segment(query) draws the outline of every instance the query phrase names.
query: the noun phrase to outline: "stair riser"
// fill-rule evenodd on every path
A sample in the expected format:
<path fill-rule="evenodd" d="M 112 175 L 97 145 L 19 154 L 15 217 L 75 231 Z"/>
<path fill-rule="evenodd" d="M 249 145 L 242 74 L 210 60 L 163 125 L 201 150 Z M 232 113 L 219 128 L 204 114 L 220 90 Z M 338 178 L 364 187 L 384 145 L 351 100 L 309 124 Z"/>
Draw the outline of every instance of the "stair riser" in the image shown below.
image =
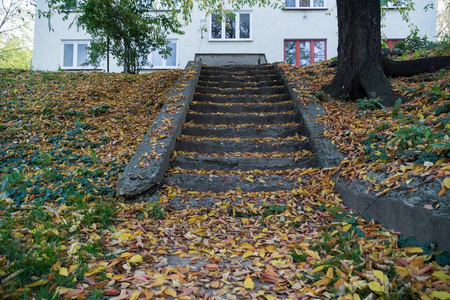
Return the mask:
<path fill-rule="evenodd" d="M 233 95 L 227 96 L 215 96 L 200 94 L 196 94 L 194 97 L 194 101 L 216 102 L 219 103 L 258 103 L 262 102 L 271 103 L 281 102 L 290 100 L 290 96 L 287 94 L 281 94 L 275 97 L 266 97 L 263 95 L 253 96 L 255 95 L 241 95 L 237 96 L 237 95 L 231 96 Z"/>
<path fill-rule="evenodd" d="M 227 138 L 240 137 L 242 138 L 259 136 L 260 137 L 286 137 L 293 136 L 296 134 L 302 134 L 301 131 L 302 131 L 301 126 L 279 126 L 263 127 L 261 130 L 256 127 L 245 127 L 237 129 L 230 127 L 205 127 L 207 128 L 196 126 L 188 126 L 183 129 L 183 134 L 188 135 L 194 136 L 217 137 Z"/>
<path fill-rule="evenodd" d="M 222 75 L 235 76 L 261 76 L 261 75 L 265 76 L 269 76 L 276 75 L 275 71 L 273 70 L 244 70 L 240 71 L 226 70 L 210 70 L 206 69 L 201 71 L 201 77 L 204 76 L 218 76 Z"/>
<path fill-rule="evenodd" d="M 173 162 L 173 166 L 185 169 L 197 169 L 222 170 L 241 170 L 243 171 L 260 169 L 261 170 L 281 170 L 299 168 L 308 168 L 317 166 L 317 160 L 315 157 L 299 158 L 296 163 L 293 158 L 264 158 L 228 157 L 193 157 L 179 154 Z"/>
<path fill-rule="evenodd" d="M 242 65 L 240 66 L 212 66 L 204 67 L 203 66 L 202 71 L 228 71 L 232 72 L 239 71 L 274 71 L 274 67 L 271 65 Z"/>
<path fill-rule="evenodd" d="M 280 82 L 275 80 L 276 81 L 271 81 L 249 82 L 238 82 L 232 81 L 234 82 L 225 81 L 219 82 L 203 81 L 199 81 L 198 86 L 201 87 L 206 87 L 227 88 L 236 88 L 267 87 L 278 86 L 282 85 Z"/>
<path fill-rule="evenodd" d="M 189 114 L 186 118 L 187 123 L 191 121 L 198 124 L 224 125 L 241 124 L 247 124 L 249 123 L 258 125 L 277 124 L 291 123 L 297 121 L 296 115 L 292 114 L 287 114 L 265 115 L 261 116 L 257 115 L 208 115 L 210 114 L 202 115 L 195 115 Z"/>
<path fill-rule="evenodd" d="M 223 81 L 234 82 L 264 82 L 277 81 L 278 79 L 277 75 L 273 74 L 271 75 L 262 75 L 244 76 L 222 75 L 202 75 L 200 78 L 201 81 L 219 82 Z"/>
<path fill-rule="evenodd" d="M 285 181 L 283 176 L 275 175 L 262 177 L 267 182 L 261 182 L 256 179 L 253 183 L 245 179 L 241 181 L 237 178 L 232 178 L 224 176 L 215 176 L 184 174 L 173 174 L 167 179 L 167 184 L 176 185 L 181 188 L 194 190 L 197 191 L 202 191 L 223 192 L 239 188 L 243 191 L 246 192 L 289 190 L 293 189 L 299 183 L 294 181 Z"/>
<path fill-rule="evenodd" d="M 196 93 L 206 94 L 210 94 L 233 95 L 273 95 L 283 93 L 287 92 L 286 91 L 285 87 L 269 87 L 253 88 L 241 89 L 235 88 L 229 89 L 209 87 L 196 87 Z"/>
<path fill-rule="evenodd" d="M 234 142 L 236 141 L 216 141 L 208 140 L 204 141 L 192 140 L 178 140 L 176 146 L 176 151 L 183 151 L 205 153 L 218 153 L 241 152 L 273 152 L 277 151 L 282 152 L 287 152 L 291 153 L 303 150 L 310 150 L 309 144 L 309 140 L 301 141 L 285 141 L 284 143 L 280 144 L 276 142 L 270 143 L 261 143 L 246 141 Z"/>
<path fill-rule="evenodd" d="M 293 110 L 293 104 L 286 104 L 264 105 L 229 105 L 229 106 L 209 104 L 194 104 L 190 106 L 190 109 L 198 112 L 207 113 L 213 113 L 217 112 L 228 113 L 248 113 L 252 112 L 256 113 L 271 112 L 284 112 Z"/>

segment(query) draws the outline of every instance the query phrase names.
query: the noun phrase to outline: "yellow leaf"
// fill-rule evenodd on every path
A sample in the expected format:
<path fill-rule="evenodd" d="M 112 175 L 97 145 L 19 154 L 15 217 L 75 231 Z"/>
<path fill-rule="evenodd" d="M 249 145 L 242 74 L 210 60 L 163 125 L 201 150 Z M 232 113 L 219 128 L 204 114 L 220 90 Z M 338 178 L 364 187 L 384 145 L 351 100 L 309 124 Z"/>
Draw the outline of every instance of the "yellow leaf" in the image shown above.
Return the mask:
<path fill-rule="evenodd" d="M 441 280 L 448 280 L 450 279 L 450 275 L 447 275 L 446 273 L 438 271 L 435 272 L 434 271 L 432 275 L 437 278 Z"/>
<path fill-rule="evenodd" d="M 243 254 L 242 258 L 245 259 L 245 258 L 253 255 L 253 251 L 247 250 L 249 251 L 247 251 Z"/>
<path fill-rule="evenodd" d="M 445 194 L 446 191 L 446 187 L 443 187 L 438 194 L 439 197 Z"/>
<path fill-rule="evenodd" d="M 323 270 L 325 267 L 324 265 L 317 267 L 310 272 L 313 274 Z"/>
<path fill-rule="evenodd" d="M 134 263 L 138 263 L 143 262 L 143 259 L 141 255 L 139 254 L 135 254 L 137 255 L 133 255 L 129 260 L 129 262 Z"/>
<path fill-rule="evenodd" d="M 250 277 L 247 277 L 244 282 L 244 286 L 246 289 L 250 289 L 253 290 L 255 286 L 254 282 L 253 281 Z"/>
<path fill-rule="evenodd" d="M 346 232 L 351 228 L 352 224 L 346 224 L 345 226 L 344 224 L 342 231 L 345 232 Z"/>
<path fill-rule="evenodd" d="M 430 295 L 431 297 L 443 300 L 447 300 L 450 299 L 450 293 L 449 293 L 445 291 L 433 291 Z"/>
<path fill-rule="evenodd" d="M 63 276 L 68 277 L 68 269 L 63 267 L 62 266 L 59 270 L 59 275 Z"/>
<path fill-rule="evenodd" d="M 333 278 L 334 274 L 333 268 L 331 267 L 329 267 L 327 271 L 326 276 L 328 278 Z"/>
<path fill-rule="evenodd" d="M 129 299 L 130 300 L 136 300 L 140 295 L 140 291 L 138 290 L 134 292 L 133 292 Z"/>
<path fill-rule="evenodd" d="M 423 249 L 419 247 L 405 247 L 404 250 L 409 253 L 422 253 L 423 251 Z"/>
<path fill-rule="evenodd" d="M 177 297 L 177 295 L 176 291 L 168 288 L 165 290 L 164 289 L 164 293 L 168 295 L 173 297 Z"/>
<path fill-rule="evenodd" d="M 324 278 L 314 283 L 313 285 L 318 286 L 323 286 L 328 284 L 331 280 L 332 279 L 325 277 L 327 278 Z"/>
<path fill-rule="evenodd" d="M 305 250 L 305 253 L 309 256 L 317 260 L 320 260 L 320 257 L 317 252 L 310 250 Z"/>
<path fill-rule="evenodd" d="M 357 294 L 346 294 L 346 295 L 339 297 L 338 300 L 360 300 L 360 296 Z"/>
<path fill-rule="evenodd" d="M 445 187 L 448 189 L 450 189 L 450 177 L 446 177 L 443 182 Z"/>
<path fill-rule="evenodd" d="M 250 243 L 246 242 L 242 243 L 239 247 L 241 249 L 254 249 L 254 248 Z"/>
<path fill-rule="evenodd" d="M 374 276 L 378 279 L 383 283 L 388 283 L 389 281 L 388 277 L 381 271 L 377 270 L 373 270 Z"/>
<path fill-rule="evenodd" d="M 48 283 L 48 280 L 44 279 L 40 279 L 42 280 L 39 280 L 33 283 L 26 285 L 26 287 L 31 288 L 29 287 L 34 287 L 43 285 Z"/>
<path fill-rule="evenodd" d="M 369 288 L 374 292 L 378 294 L 385 294 L 386 292 L 386 287 L 377 282 L 370 282 L 369 284 Z"/>

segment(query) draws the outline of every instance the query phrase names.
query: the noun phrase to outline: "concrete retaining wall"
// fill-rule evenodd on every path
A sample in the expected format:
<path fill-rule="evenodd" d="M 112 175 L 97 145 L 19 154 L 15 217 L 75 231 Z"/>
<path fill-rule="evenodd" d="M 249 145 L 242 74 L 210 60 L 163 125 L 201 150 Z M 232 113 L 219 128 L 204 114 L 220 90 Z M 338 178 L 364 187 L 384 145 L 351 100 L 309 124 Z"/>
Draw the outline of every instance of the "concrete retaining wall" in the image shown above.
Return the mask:
<path fill-rule="evenodd" d="M 200 62 L 189 62 L 171 91 L 168 99 L 165 103 L 131 160 L 125 169 L 117 184 L 117 196 L 134 197 L 139 195 L 158 186 L 164 177 L 165 173 L 169 167 L 170 156 L 175 146 L 176 140 L 181 133 L 184 122 L 198 82 L 202 66 Z"/>

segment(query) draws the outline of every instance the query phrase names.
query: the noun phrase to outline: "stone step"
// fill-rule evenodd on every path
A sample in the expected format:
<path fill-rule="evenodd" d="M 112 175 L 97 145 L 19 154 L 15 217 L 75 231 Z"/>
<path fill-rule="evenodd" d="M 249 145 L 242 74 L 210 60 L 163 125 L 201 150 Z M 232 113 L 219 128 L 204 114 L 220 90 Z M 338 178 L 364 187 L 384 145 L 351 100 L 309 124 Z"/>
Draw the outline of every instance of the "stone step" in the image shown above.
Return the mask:
<path fill-rule="evenodd" d="M 253 75 L 223 75 L 217 74 L 215 75 L 201 75 L 200 78 L 201 81 L 205 81 L 218 82 L 224 81 L 233 82 L 265 82 L 274 81 L 278 80 L 278 76 L 275 74 L 261 75 L 257 74 Z"/>
<path fill-rule="evenodd" d="M 276 75 L 276 73 L 274 69 L 270 70 L 253 70 L 255 69 L 248 70 L 244 70 L 222 69 L 212 69 L 204 68 L 206 69 L 202 69 L 200 76 L 216 76 L 220 75 L 241 76 L 248 76 L 263 75 L 267 76 L 268 75 Z"/>
<path fill-rule="evenodd" d="M 307 137 L 301 136 L 297 136 L 285 138 L 228 138 L 206 137 L 201 137 L 183 135 L 178 138 L 175 149 L 177 151 L 183 151 L 205 153 L 218 153 L 241 152 L 258 152 L 262 153 L 267 152 L 273 152 L 277 151 L 282 152 L 295 152 L 303 150 L 310 150 L 310 143 Z"/>
<path fill-rule="evenodd" d="M 227 124 L 229 125 L 234 124 L 245 124 L 247 123 L 263 125 L 268 124 L 279 124 L 296 122 L 298 120 L 297 116 L 294 112 L 278 113 L 252 113 L 230 114 L 216 114 L 206 113 L 204 114 L 191 111 L 186 118 L 186 123 L 191 121 L 198 124 L 214 124 L 212 125 Z"/>
<path fill-rule="evenodd" d="M 258 169 L 263 170 L 279 170 L 299 168 L 307 168 L 317 166 L 317 160 L 315 156 L 296 156 L 296 153 L 285 154 L 292 156 L 278 157 L 245 157 L 246 153 L 233 153 L 231 154 L 240 154 L 243 156 L 227 156 L 229 153 L 224 153 L 223 156 L 199 155 L 191 154 L 177 155 L 173 161 L 173 166 L 185 169 L 192 169 L 227 170 L 254 170 Z M 248 154 L 260 155 L 260 153 L 247 153 Z M 302 152 L 296 152 L 298 153 L 302 154 Z"/>
<path fill-rule="evenodd" d="M 194 101 L 200 101 L 222 103 L 251 103 L 278 102 L 282 102 L 291 100 L 289 94 L 285 93 L 281 94 L 269 95 L 242 95 L 238 94 L 234 95 L 223 95 L 219 93 L 212 95 L 208 95 L 197 93 L 194 96 Z"/>
<path fill-rule="evenodd" d="M 283 86 L 262 87 L 232 88 L 208 87 L 197 86 L 196 93 L 205 94 L 210 94 L 233 95 L 267 95 L 282 94 L 286 92 L 286 88 L 282 85 Z"/>
<path fill-rule="evenodd" d="M 272 70 L 273 72 L 274 68 L 273 65 L 269 64 L 266 64 L 262 65 L 235 65 L 215 66 L 203 66 L 201 71 L 206 70 L 217 70 L 222 71 L 220 70 L 237 71 L 258 70 Z"/>
<path fill-rule="evenodd" d="M 293 110 L 293 103 L 290 101 L 280 103 L 260 104 L 245 104 L 239 103 L 227 104 L 229 103 L 224 104 L 208 102 L 195 102 L 190 105 L 190 109 L 198 112 L 209 113 L 221 112 L 224 113 L 234 113 L 236 114 L 248 112 L 260 113 L 267 112 L 284 112 Z"/>
<path fill-rule="evenodd" d="M 251 137 L 258 136 L 263 138 L 266 137 L 284 137 L 293 136 L 297 134 L 302 134 L 303 130 L 301 124 L 297 123 L 270 125 L 256 125 L 252 124 L 232 125 L 218 125 L 196 124 L 192 122 L 189 122 L 184 124 L 183 134 L 192 136 L 223 137 L 227 137 L 231 138 L 236 137 Z"/>
<path fill-rule="evenodd" d="M 201 80 L 197 83 L 199 87 L 208 87 L 229 88 L 241 88 L 262 87 L 278 86 L 282 85 L 279 80 L 265 81 L 207 81 Z"/>
<path fill-rule="evenodd" d="M 239 189 L 244 192 L 272 191 L 279 190 L 290 190 L 299 185 L 298 181 L 292 178 L 288 180 L 285 175 L 246 175 L 233 174 L 217 175 L 207 174 L 203 175 L 199 174 L 179 173 L 171 174 L 166 180 L 166 185 L 174 185 L 180 188 L 195 191 L 210 192 L 223 192 L 231 190 Z"/>

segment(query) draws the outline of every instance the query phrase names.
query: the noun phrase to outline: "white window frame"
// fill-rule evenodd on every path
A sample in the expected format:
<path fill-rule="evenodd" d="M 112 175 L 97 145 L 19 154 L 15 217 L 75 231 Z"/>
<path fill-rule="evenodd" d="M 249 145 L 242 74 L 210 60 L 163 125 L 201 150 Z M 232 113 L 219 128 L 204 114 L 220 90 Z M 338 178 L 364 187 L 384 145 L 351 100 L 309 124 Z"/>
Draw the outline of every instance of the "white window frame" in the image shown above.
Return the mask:
<path fill-rule="evenodd" d="M 249 41 L 253 41 L 253 12 L 250 10 L 239 10 L 241 11 L 234 12 L 235 16 L 235 22 L 236 26 L 235 31 L 235 38 L 225 38 L 226 23 L 225 19 L 227 18 L 225 17 L 223 18 L 221 22 L 221 29 L 222 37 L 220 38 L 213 38 L 212 35 L 212 14 L 209 18 L 209 41 L 215 42 L 216 41 L 225 42 L 223 41 L 230 42 L 234 42 L 238 41 L 242 42 Z M 240 38 L 239 26 L 240 22 L 240 14 L 249 14 L 250 18 L 250 34 L 249 38 Z"/>
<path fill-rule="evenodd" d="M 300 6 L 300 1 L 302 0 L 295 0 L 295 6 L 291 7 L 286 7 L 283 9 L 288 10 L 324 10 L 328 9 L 328 0 L 324 0 L 324 6 L 320 7 L 314 7 L 314 0 L 309 0 L 310 2 L 310 6 Z"/>
<path fill-rule="evenodd" d="M 78 45 L 81 44 L 87 44 L 89 48 L 91 40 L 62 40 L 61 43 L 61 69 L 68 70 L 73 70 L 92 69 L 96 69 L 96 67 L 91 65 L 89 65 L 77 66 L 78 52 Z M 72 66 L 64 66 L 64 45 L 66 45 L 67 44 L 72 44 L 74 45 L 73 49 L 74 51 L 73 53 Z"/>
<path fill-rule="evenodd" d="M 170 43 L 175 43 L 175 49 L 176 61 L 175 66 L 167 66 L 167 59 L 163 57 L 162 58 L 162 65 L 160 66 L 155 66 L 153 63 L 153 53 L 158 53 L 158 50 L 154 50 L 156 51 L 150 53 L 149 56 L 148 63 L 151 64 L 151 69 L 178 69 L 179 63 L 179 52 L 178 39 L 168 39 L 167 42 Z M 145 69 L 145 67 L 142 68 Z"/>
<path fill-rule="evenodd" d="M 400 0 L 396 0 L 392 1 L 388 1 L 385 5 L 383 5 L 384 8 L 393 9 L 405 8 L 406 6 L 404 1 Z"/>

